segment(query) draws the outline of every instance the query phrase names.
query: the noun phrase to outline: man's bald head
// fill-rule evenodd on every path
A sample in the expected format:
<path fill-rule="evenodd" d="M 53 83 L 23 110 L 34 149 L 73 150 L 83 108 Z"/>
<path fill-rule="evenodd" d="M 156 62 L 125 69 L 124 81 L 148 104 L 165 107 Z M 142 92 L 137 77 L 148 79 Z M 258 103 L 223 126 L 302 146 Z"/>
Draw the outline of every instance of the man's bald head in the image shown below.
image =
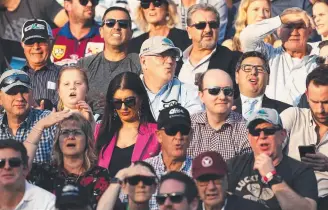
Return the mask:
<path fill-rule="evenodd" d="M 218 69 L 212 69 L 208 70 L 202 74 L 201 75 L 198 80 L 198 85 L 199 91 L 201 91 L 207 86 L 215 86 L 224 87 L 228 86 L 233 87 L 233 82 L 229 74 L 226 72 L 222 70 Z"/>

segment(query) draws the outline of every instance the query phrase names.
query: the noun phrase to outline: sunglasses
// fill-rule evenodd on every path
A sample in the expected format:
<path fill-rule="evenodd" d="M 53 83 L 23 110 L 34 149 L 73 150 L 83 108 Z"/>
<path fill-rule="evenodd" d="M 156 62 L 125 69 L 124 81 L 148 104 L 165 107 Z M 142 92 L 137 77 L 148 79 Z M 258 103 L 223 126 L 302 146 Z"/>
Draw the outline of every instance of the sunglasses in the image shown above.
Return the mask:
<path fill-rule="evenodd" d="M 113 105 L 116 110 L 122 109 L 121 108 L 123 103 L 126 107 L 130 108 L 134 107 L 136 104 L 136 97 L 129 97 L 124 100 L 124 101 L 120 99 L 113 99 Z"/>
<path fill-rule="evenodd" d="M 208 24 L 211 29 L 215 29 L 219 28 L 220 24 L 216 21 L 211 21 L 207 22 L 203 21 L 202 22 L 196 23 L 191 25 L 191 27 L 195 27 L 196 29 L 201 30 L 205 29 L 207 25 Z"/>
<path fill-rule="evenodd" d="M 135 176 L 127 178 L 126 177 L 126 182 L 133 186 L 137 185 L 140 181 L 143 182 L 144 185 L 150 186 L 156 183 L 155 177 L 139 176 Z"/>
<path fill-rule="evenodd" d="M 90 1 L 94 7 L 95 6 L 98 5 L 99 1 L 100 0 L 79 0 L 80 4 L 84 6 L 86 6 L 88 3 Z"/>
<path fill-rule="evenodd" d="M 79 136 L 84 135 L 84 132 L 80 129 L 75 129 L 69 130 L 71 129 L 62 129 L 64 130 L 60 130 L 60 135 L 63 136 L 67 137 L 71 135 L 72 134 L 74 136 Z"/>
<path fill-rule="evenodd" d="M 316 58 L 316 62 L 318 66 L 319 65 L 324 64 L 326 60 L 328 57 L 328 56 L 320 56 Z"/>
<path fill-rule="evenodd" d="M 251 128 L 250 130 L 249 128 L 249 133 L 253 136 L 260 136 L 260 134 L 263 130 L 265 136 L 276 134 L 274 133 L 278 131 L 282 129 L 280 128 L 267 128 L 259 129 Z"/>
<path fill-rule="evenodd" d="M 22 160 L 19 158 L 14 157 L 12 158 L 7 159 L 10 167 L 13 168 L 14 168 L 18 167 L 22 165 Z M 6 163 L 6 159 L 0 159 L 0 168 L 4 168 Z"/>
<path fill-rule="evenodd" d="M 160 194 L 156 195 L 156 200 L 158 204 L 159 205 L 163 205 L 168 197 L 172 203 L 181 203 L 183 199 L 185 196 L 185 194 L 181 192 L 177 192 L 175 193 Z"/>
<path fill-rule="evenodd" d="M 197 178 L 197 182 L 199 186 L 203 187 L 208 186 L 208 185 L 212 180 L 214 184 L 214 185 L 218 185 L 222 184 L 222 178 L 225 176 L 213 175 L 209 174 L 211 175 L 204 175 Z"/>
<path fill-rule="evenodd" d="M 24 45 L 30 47 L 34 46 L 36 42 L 39 46 L 46 46 L 48 45 L 48 41 L 45 39 L 35 38 L 31 38 L 33 39 L 29 39 L 24 42 Z"/>
<path fill-rule="evenodd" d="M 130 21 L 128 20 L 123 19 L 121 20 L 112 19 L 108 19 L 103 21 L 103 25 L 105 25 L 110 28 L 112 28 L 116 25 L 116 21 L 118 23 L 119 27 L 120 28 L 127 29 L 129 27 L 130 23 Z"/>
<path fill-rule="evenodd" d="M 14 74 L 12 75 L 7 77 L 3 79 L 0 85 L 0 88 L 2 88 L 12 84 L 16 82 L 17 81 L 19 81 L 28 85 L 30 85 L 30 79 L 28 75 L 20 74 Z"/>
<path fill-rule="evenodd" d="M 163 129 L 166 134 L 166 135 L 171 136 L 175 136 L 179 131 L 181 134 L 182 135 L 189 135 L 190 131 L 190 127 L 184 126 L 171 126 L 167 127 Z"/>
<path fill-rule="evenodd" d="M 224 95 L 227 96 L 231 96 L 229 97 L 233 96 L 234 92 L 233 88 L 229 87 L 210 87 L 212 88 L 207 88 L 203 89 L 203 91 L 208 90 L 208 92 L 210 95 L 214 95 L 214 96 L 218 95 L 221 91 L 222 90 Z"/>
<path fill-rule="evenodd" d="M 150 7 L 150 3 L 153 3 L 154 7 L 159 7 L 166 1 L 162 0 L 142 0 L 140 4 L 143 9 L 148 9 Z"/>

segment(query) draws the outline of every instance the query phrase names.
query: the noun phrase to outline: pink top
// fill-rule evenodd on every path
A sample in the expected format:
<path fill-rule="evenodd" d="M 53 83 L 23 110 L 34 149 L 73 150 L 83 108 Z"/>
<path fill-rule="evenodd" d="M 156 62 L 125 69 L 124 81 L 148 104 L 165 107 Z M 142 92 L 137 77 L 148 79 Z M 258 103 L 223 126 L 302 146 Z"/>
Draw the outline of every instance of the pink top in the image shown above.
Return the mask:
<path fill-rule="evenodd" d="M 156 156 L 160 151 L 161 148 L 156 136 L 155 132 L 157 129 L 157 125 L 154 123 L 148 123 L 147 126 L 143 125 L 140 126 L 139 135 L 138 133 L 136 144 L 135 144 L 131 160 L 133 162 L 146 159 L 150 157 Z M 101 150 L 98 158 L 98 165 L 104 168 L 109 168 L 109 166 L 113 152 L 115 146 L 117 141 L 117 136 L 115 135 L 112 139 L 110 143 L 106 148 L 105 151 Z M 99 134 L 100 125 L 102 124 L 97 124 L 95 129 L 95 133 L 94 134 L 96 140 Z"/>

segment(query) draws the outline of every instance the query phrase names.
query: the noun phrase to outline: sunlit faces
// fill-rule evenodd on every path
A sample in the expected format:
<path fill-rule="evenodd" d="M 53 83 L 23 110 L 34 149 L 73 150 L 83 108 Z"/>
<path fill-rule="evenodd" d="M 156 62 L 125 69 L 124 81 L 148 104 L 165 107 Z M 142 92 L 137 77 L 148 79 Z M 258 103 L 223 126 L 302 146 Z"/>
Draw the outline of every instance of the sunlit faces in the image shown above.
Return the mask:
<path fill-rule="evenodd" d="M 313 82 L 310 82 L 306 93 L 310 108 L 310 109 L 315 120 L 319 123 L 321 123 L 327 125 L 328 123 L 328 86 L 318 85 L 313 84 Z"/>
<path fill-rule="evenodd" d="M 261 95 L 264 94 L 267 83 L 268 85 L 269 79 L 269 75 L 267 71 L 261 72 L 257 70 L 254 68 L 249 72 L 244 71 L 243 69 L 245 65 L 262 66 L 264 69 L 264 62 L 261 58 L 255 57 L 249 57 L 245 59 L 244 59 L 241 65 L 243 67 L 237 71 L 236 72 L 236 83 L 239 85 L 240 93 L 248 97 L 253 97 L 253 98 Z"/>
<path fill-rule="evenodd" d="M 142 9 L 144 14 L 144 16 L 146 20 L 149 24 L 159 24 L 166 21 L 166 17 L 168 14 L 168 7 L 167 3 L 164 3 L 164 0 L 160 7 L 155 7 L 153 2 L 150 2 L 150 4 L 149 8 L 145 9 Z"/>
<path fill-rule="evenodd" d="M 252 24 L 253 24 L 262 20 L 267 19 L 271 17 L 271 8 L 269 2 L 268 4 L 268 0 L 257 0 L 250 3 L 248 8 L 247 9 L 247 16 L 246 20 L 247 25 Z"/>
<path fill-rule="evenodd" d="M 59 139 L 59 146 L 64 156 L 78 157 L 82 157 L 84 154 L 85 149 L 86 151 L 87 138 L 85 134 L 81 129 L 81 125 L 77 121 L 73 120 L 67 120 L 62 123 L 61 123 Z"/>
<path fill-rule="evenodd" d="M 132 31 L 130 27 L 126 28 L 127 29 L 121 28 L 120 28 L 118 23 L 116 23 L 113 28 L 108 27 L 105 23 L 100 29 L 100 34 L 103 39 L 104 37 L 105 44 L 114 47 L 119 47 L 123 45 L 127 45 L 132 36 Z M 119 10 L 115 10 L 108 12 L 105 17 L 104 20 L 112 19 L 119 20 L 129 20 L 129 19 L 128 15 L 124 12 Z"/>
<path fill-rule="evenodd" d="M 205 28 L 206 29 L 198 29 L 195 27 L 189 26 L 187 27 L 187 31 L 189 36 L 192 40 L 193 45 L 201 49 L 214 49 L 217 43 L 218 39 L 218 37 L 219 29 L 215 28 L 210 28 L 209 24 L 207 24 Z M 191 20 L 191 25 L 196 24 L 200 22 L 208 22 L 217 21 L 216 16 L 213 12 L 209 11 L 199 10 L 192 14 Z"/>
<path fill-rule="evenodd" d="M 126 102 L 124 103 L 120 103 L 122 104 L 120 108 L 121 109 L 115 109 L 116 112 L 121 120 L 121 121 L 130 122 L 134 122 L 139 119 L 139 116 L 138 111 L 140 110 L 141 104 L 142 102 L 138 96 L 134 91 L 127 89 L 118 89 L 113 96 L 113 100 L 112 103 L 119 101 Z M 132 101 L 130 100 L 134 100 L 134 103 L 127 103 L 127 101 Z"/>
<path fill-rule="evenodd" d="M 28 64 L 33 68 L 37 68 L 42 66 L 46 64 L 50 55 L 51 45 L 49 41 L 44 39 L 32 39 L 34 40 L 29 40 L 28 44 L 21 43 L 24 50 L 24 53 L 26 57 Z"/>
<path fill-rule="evenodd" d="M 21 117 L 27 114 L 30 109 L 30 106 L 33 99 L 32 98 L 31 90 L 25 87 L 21 86 L 17 86 L 12 88 L 11 88 L 7 93 L 0 91 L 0 105 L 2 105 L 6 111 L 8 115 L 16 116 L 17 117 Z"/>
<path fill-rule="evenodd" d="M 59 96 L 63 103 L 64 107 L 66 107 L 70 109 L 76 109 L 76 105 L 78 101 L 85 101 L 86 96 L 88 89 L 87 84 L 84 77 L 83 78 L 83 74 L 80 70 L 76 69 L 67 69 L 61 74 L 60 81 L 58 89 L 58 92 Z"/>
<path fill-rule="evenodd" d="M 78 0 L 72 0 L 70 1 L 64 1 L 64 6 L 69 15 L 70 18 L 75 21 L 79 23 L 84 23 L 87 21 L 93 20 L 93 19 L 95 15 L 95 8 L 96 4 L 94 4 L 90 1 L 89 0 L 85 6 L 81 5 L 80 1 Z"/>
<path fill-rule="evenodd" d="M 315 23 L 317 32 L 321 35 L 325 37 L 328 36 L 328 6 L 327 4 L 322 2 L 317 2 L 319 3 L 315 3 L 312 9 L 313 13 L 313 19 Z"/>
<path fill-rule="evenodd" d="M 25 177 L 27 175 L 28 171 L 27 167 L 22 164 L 18 167 L 10 167 L 8 161 L 8 159 L 13 158 L 17 158 L 22 159 L 21 154 L 21 153 L 12 149 L 8 148 L 4 149 L 0 149 L 0 159 L 7 159 L 4 168 L 0 168 L 0 187 L 3 188 L 9 188 L 15 186 L 15 185 L 24 183 Z"/>

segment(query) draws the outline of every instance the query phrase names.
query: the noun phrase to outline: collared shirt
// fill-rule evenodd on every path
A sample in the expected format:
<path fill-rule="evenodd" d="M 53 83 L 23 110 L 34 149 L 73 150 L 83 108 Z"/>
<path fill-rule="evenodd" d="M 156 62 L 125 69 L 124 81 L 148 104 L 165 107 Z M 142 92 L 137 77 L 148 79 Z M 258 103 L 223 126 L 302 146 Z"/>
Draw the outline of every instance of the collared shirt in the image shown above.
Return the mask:
<path fill-rule="evenodd" d="M 193 46 L 191 45 L 183 52 L 183 56 L 182 61 L 183 59 L 183 64 L 179 74 L 179 80 L 184 83 L 192 85 L 196 87 L 195 83 L 196 75 L 197 73 L 201 73 L 205 72 L 208 68 L 209 62 L 211 57 L 214 52 L 216 52 L 216 48 L 209 54 L 201 59 L 196 65 L 193 65 L 190 60 L 190 54 Z"/>
<path fill-rule="evenodd" d="M 295 159 L 301 161 L 300 156 L 298 146 L 309 145 L 314 144 L 316 148 L 316 152 L 320 152 L 326 156 L 328 156 L 328 132 L 326 132 L 322 139 L 318 140 L 318 136 L 316 131 L 318 128 L 312 116 L 311 110 L 303 108 L 292 107 L 287 109 L 280 114 L 284 128 L 288 131 L 289 141 L 284 143 L 287 143 L 286 154 Z M 316 176 L 318 184 L 319 197 L 323 197 L 328 196 L 328 171 L 325 172 L 315 171 Z"/>
<path fill-rule="evenodd" d="M 24 71 L 28 74 L 31 80 L 31 87 L 33 92 L 33 96 L 34 100 L 43 99 L 47 99 L 51 101 L 54 106 L 56 106 L 58 102 L 58 95 L 56 87 L 57 82 L 60 69 L 60 66 L 58 66 L 54 64 L 49 62 L 48 64 L 43 67 L 39 70 L 34 70 L 27 65 L 26 65 L 21 69 Z"/>
<path fill-rule="evenodd" d="M 294 59 L 281 47 L 275 48 L 269 44 L 263 42 L 263 38 L 274 31 L 282 25 L 282 23 L 279 16 L 272 18 L 263 20 L 257 23 L 249 25 L 241 32 L 240 37 L 241 44 L 244 52 L 257 50 L 262 52 L 269 58 L 270 74 L 270 82 L 266 89 L 265 93 L 269 98 L 281 101 L 296 107 L 302 95 L 306 89 L 305 83 L 307 75 L 317 66 L 315 61 L 317 56 L 312 52 L 301 59 Z"/>
<path fill-rule="evenodd" d="M 204 112 L 198 113 L 191 116 L 191 133 L 192 137 L 187 153 L 189 156 L 194 158 L 200 154 L 207 151 L 215 151 L 220 153 L 225 160 L 227 160 L 238 155 L 249 153 L 252 151 L 250 147 L 247 135 L 247 131 L 246 122 L 242 115 L 233 111 L 231 111 L 222 127 L 218 130 L 213 129 L 208 122 L 206 111 Z"/>
<path fill-rule="evenodd" d="M 26 181 L 25 182 L 25 191 L 24 195 L 22 199 L 16 207 L 15 210 L 55 210 L 55 206 L 56 196 L 51 193 L 41 188 L 31 184 Z M 40 195 L 41 196 L 43 197 L 41 199 Z"/>
<path fill-rule="evenodd" d="M 146 159 L 145 162 L 147 162 L 154 167 L 157 177 L 159 178 L 166 174 L 168 172 L 165 166 L 162 156 L 162 151 L 160 154 L 154 157 Z M 179 171 L 182 172 L 183 172 L 189 176 L 192 177 L 191 171 L 192 169 L 192 158 L 187 156 L 182 166 Z M 155 196 L 157 195 L 157 191 L 156 189 L 156 193 L 153 194 L 152 197 L 149 202 L 150 208 L 152 210 L 158 210 L 159 208 L 156 202 Z"/>
<path fill-rule="evenodd" d="M 264 94 L 261 95 L 257 97 L 253 98 L 247 97 L 241 94 L 240 95 L 242 108 L 242 112 L 245 119 L 248 119 L 245 116 L 247 109 L 245 109 L 245 106 L 247 106 L 248 100 L 252 101 L 257 100 L 257 102 L 253 110 L 253 111 L 258 110 L 262 107 L 262 102 Z"/>
<path fill-rule="evenodd" d="M 11 139 L 16 140 L 20 142 L 24 142 L 31 131 L 33 127 L 38 121 L 51 113 L 50 111 L 44 110 L 39 110 L 31 108 L 26 118 L 20 125 L 17 131 L 15 136 L 12 135 L 9 127 L 6 113 L 0 115 L 0 140 L 4 140 Z M 51 127 L 43 130 L 40 142 L 39 142 L 35 157 L 34 162 L 46 162 L 50 161 L 51 157 L 51 153 L 56 129 L 56 125 Z"/>
<path fill-rule="evenodd" d="M 177 100 L 182 106 L 188 110 L 190 114 L 196 113 L 202 111 L 203 111 L 203 105 L 198 96 L 198 92 L 196 88 L 192 87 L 191 85 L 185 84 L 181 82 L 175 77 L 170 81 L 162 87 L 158 93 L 154 93 L 149 90 L 144 82 L 143 75 L 141 78 L 147 91 L 150 102 L 152 112 L 155 119 L 157 120 L 159 113 L 164 107 L 163 101 L 167 102 L 173 100 Z"/>

